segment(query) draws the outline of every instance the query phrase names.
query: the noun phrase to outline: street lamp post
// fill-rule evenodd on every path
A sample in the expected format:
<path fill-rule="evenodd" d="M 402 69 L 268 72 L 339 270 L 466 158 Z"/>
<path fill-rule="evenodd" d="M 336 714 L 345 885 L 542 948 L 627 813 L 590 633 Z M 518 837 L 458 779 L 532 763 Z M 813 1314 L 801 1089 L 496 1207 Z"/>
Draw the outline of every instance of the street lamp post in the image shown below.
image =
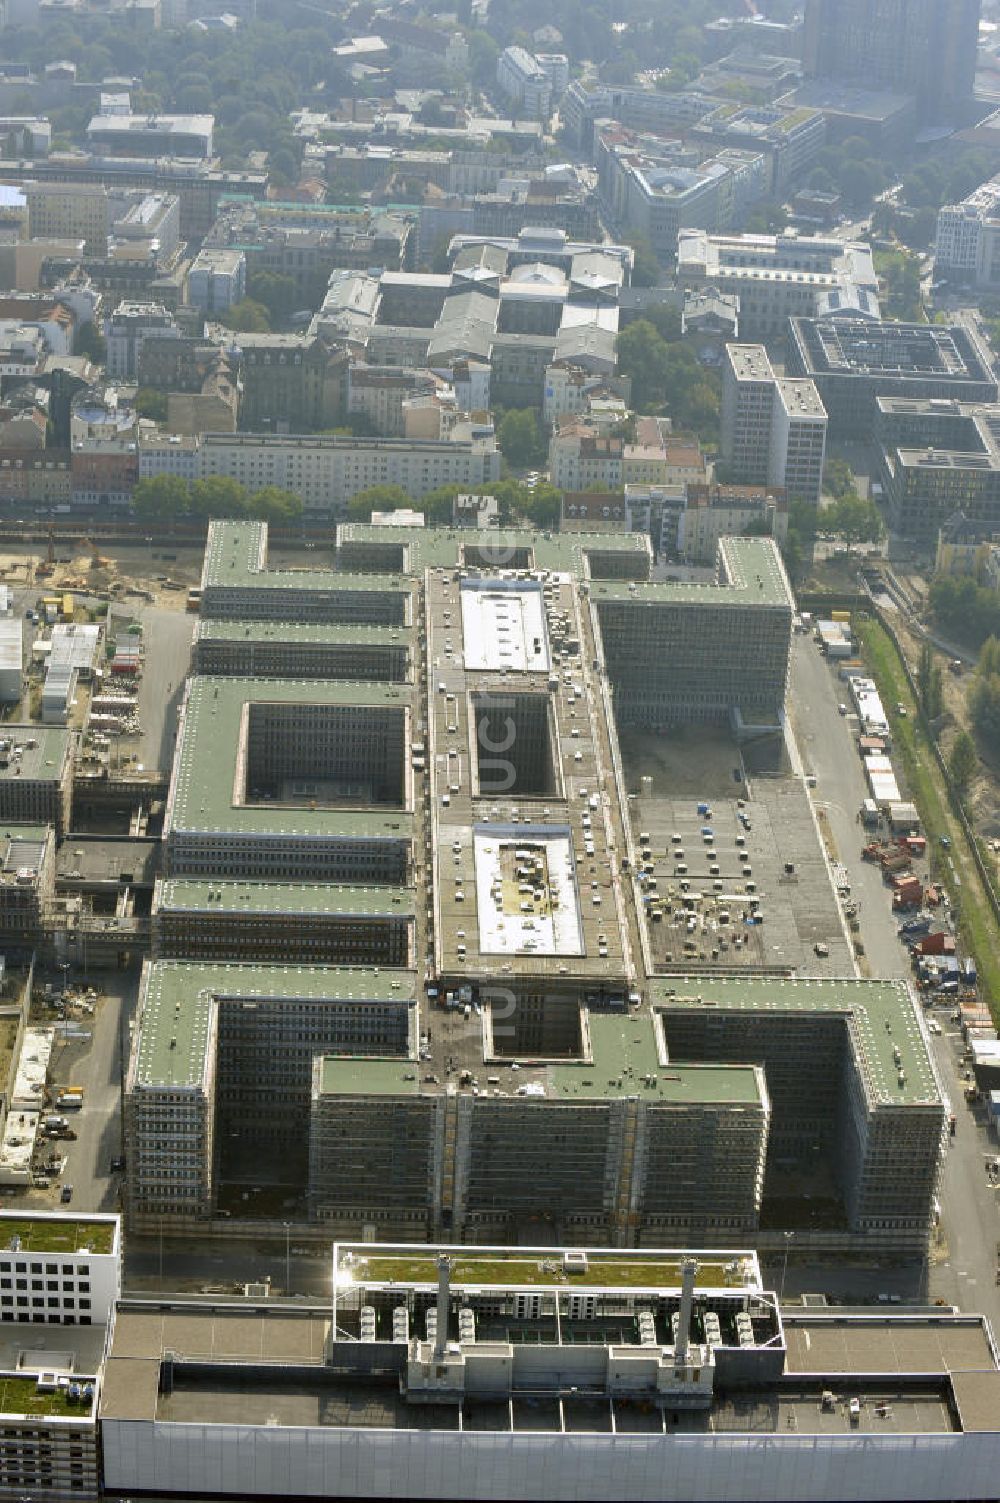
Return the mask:
<path fill-rule="evenodd" d="M 286 1296 L 290 1295 L 290 1225 L 287 1221 L 283 1223 L 285 1234 L 285 1273 L 286 1277 L 285 1288 Z"/>

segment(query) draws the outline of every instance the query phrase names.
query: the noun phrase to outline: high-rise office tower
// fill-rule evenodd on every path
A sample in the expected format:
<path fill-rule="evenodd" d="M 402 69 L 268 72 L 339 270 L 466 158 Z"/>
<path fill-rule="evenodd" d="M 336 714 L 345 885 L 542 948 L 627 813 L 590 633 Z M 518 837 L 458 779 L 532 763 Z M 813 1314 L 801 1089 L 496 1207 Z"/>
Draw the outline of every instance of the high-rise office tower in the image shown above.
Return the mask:
<path fill-rule="evenodd" d="M 921 119 L 947 118 L 973 91 L 981 0 L 807 0 L 804 58 L 807 73 L 819 77 L 841 79 L 864 87 L 885 89 L 915 96 Z"/>

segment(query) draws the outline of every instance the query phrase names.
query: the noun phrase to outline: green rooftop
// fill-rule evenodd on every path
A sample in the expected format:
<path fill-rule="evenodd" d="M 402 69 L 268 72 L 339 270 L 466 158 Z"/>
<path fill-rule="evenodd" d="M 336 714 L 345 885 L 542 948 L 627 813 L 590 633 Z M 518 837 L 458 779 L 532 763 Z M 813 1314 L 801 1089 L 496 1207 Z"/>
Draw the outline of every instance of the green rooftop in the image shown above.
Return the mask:
<path fill-rule="evenodd" d="M 941 1105 L 941 1099 L 910 991 L 904 981 L 852 979 L 810 979 L 718 978 L 710 976 L 652 978 L 647 986 L 652 1004 L 665 1010 L 738 1011 L 777 1015 L 790 1012 L 842 1015 L 848 1023 L 858 1063 L 874 1102 L 879 1105 Z"/>
<path fill-rule="evenodd" d="M 240 912 L 273 915 L 323 915 L 349 917 L 411 917 L 416 906 L 413 890 L 386 886 L 365 886 L 187 878 L 174 877 L 158 881 L 154 908 L 161 913 L 207 912 L 236 913 Z"/>
<path fill-rule="evenodd" d="M 116 1223 L 114 1219 L 90 1219 L 65 1216 L 58 1214 L 51 1216 L 12 1216 L 0 1215 L 0 1247 L 8 1248 L 14 1237 L 19 1238 L 21 1249 L 26 1252 L 49 1252 L 110 1254 L 113 1250 Z"/>
<path fill-rule="evenodd" d="M 395 1002 L 402 1007 L 413 1003 L 415 978 L 412 972 L 382 968 L 279 965 L 204 964 L 165 960 L 149 964 L 143 976 L 133 1081 L 137 1087 L 182 1087 L 197 1090 L 204 1078 L 216 999 L 327 999 L 332 1001 Z"/>
<path fill-rule="evenodd" d="M 758 1068 L 752 1065 L 703 1065 L 663 1066 L 658 1059 L 653 1022 L 649 1016 L 627 1016 L 587 1012 L 586 1023 L 590 1036 L 592 1062 L 572 1062 L 549 1065 L 546 1070 L 547 1099 L 605 1099 L 622 1095 L 640 1095 L 642 1100 L 681 1105 L 719 1104 L 759 1107 L 763 1105 L 762 1081 Z M 642 1083 L 651 1076 L 656 1078 L 652 1085 Z"/>
<path fill-rule="evenodd" d="M 369 574 L 342 573 L 327 569 L 270 568 L 267 561 L 268 531 L 265 523 L 248 520 L 211 521 L 208 532 L 201 583 L 202 592 L 212 589 L 247 589 L 308 591 L 408 591 L 408 581 L 399 575 L 378 576 L 377 581 Z"/>
<path fill-rule="evenodd" d="M 647 604 L 680 604 L 745 607 L 755 605 L 780 606 L 794 611 L 794 599 L 777 548 L 770 539 L 725 537 L 720 544 L 728 579 L 720 583 L 674 582 L 632 582 L 625 580 L 594 580 L 590 586 L 591 598 L 597 602 L 623 601 Z"/>
<path fill-rule="evenodd" d="M 195 641 L 252 642 L 271 642 L 293 646 L 322 646 L 340 644 L 364 646 L 408 646 L 413 632 L 408 627 L 349 623 L 311 622 L 248 621 L 199 617 L 195 632 Z M 367 583 L 370 588 L 372 581 L 368 575 Z"/>
<path fill-rule="evenodd" d="M 531 1101 L 597 1101 L 638 1094 L 644 1101 L 678 1105 L 715 1105 L 763 1108 L 766 1098 L 762 1074 L 757 1066 L 748 1064 L 702 1064 L 664 1065 L 659 1061 L 652 1017 L 588 1012 L 585 1016 L 590 1038 L 591 1059 L 534 1065 L 530 1058 L 520 1058 L 516 1077 L 503 1067 L 504 1091 L 509 1097 L 518 1085 L 535 1082 L 543 1087 L 545 1093 Z M 388 1058 L 327 1058 L 324 1062 L 322 1089 L 326 1093 L 353 1095 L 416 1095 L 422 1091 L 414 1062 Z M 482 1067 L 482 1075 L 502 1068 L 492 1063 Z M 439 1093 L 433 1086 L 428 1094 Z"/>
<path fill-rule="evenodd" d="M 481 1252 L 459 1248 L 449 1248 L 451 1289 L 493 1287 L 533 1289 L 638 1288 L 663 1291 L 680 1290 L 682 1261 L 690 1255 L 698 1265 L 696 1288 L 733 1288 L 760 1287 L 755 1258 L 746 1252 L 698 1252 L 670 1254 L 659 1252 L 587 1253 L 587 1270 L 570 1272 L 564 1269 L 560 1251 L 485 1249 Z M 408 1284 L 438 1287 L 437 1249 L 337 1243 L 335 1247 L 334 1291 L 354 1283 L 363 1285 Z"/>
<path fill-rule="evenodd" d="M 636 533 L 574 533 L 544 532 L 527 529 L 486 531 L 445 527 L 400 527 L 347 522 L 338 526 L 337 539 L 345 560 L 349 564 L 352 545 L 380 545 L 406 548 L 406 573 L 420 577 L 426 568 L 463 566 L 465 547 L 480 548 L 496 555 L 527 549 L 531 551 L 532 568 L 570 573 L 582 578 L 588 575 L 586 556 L 588 552 L 619 553 L 645 560 L 649 557 L 648 541 L 644 535 Z"/>
<path fill-rule="evenodd" d="M 393 707 L 408 709 L 411 696 L 407 686 L 364 681 L 253 679 L 196 676 L 189 679 L 184 719 L 177 746 L 167 817 L 167 831 L 306 837 L 411 838 L 412 816 L 401 808 L 291 806 L 285 803 L 242 804 L 234 802 L 243 708 L 247 703 Z"/>
<path fill-rule="evenodd" d="M 387 1096 L 416 1095 L 420 1093 L 417 1061 L 406 1059 L 363 1057 L 341 1057 L 329 1055 L 322 1059 L 321 1090 L 323 1094 L 340 1095 L 383 1095 Z"/>
<path fill-rule="evenodd" d="M 53 1417 L 76 1418 L 82 1420 L 90 1420 L 95 1399 L 84 1400 L 80 1396 L 74 1400 L 69 1397 L 69 1384 L 60 1384 L 53 1389 L 39 1389 L 37 1381 L 34 1377 L 0 1377 L 0 1416 Z"/>
<path fill-rule="evenodd" d="M 73 732 L 67 727 L 46 726 L 38 724 L 8 724 L 0 726 L 0 738 L 13 741 L 13 746 L 4 756 L 8 764 L 0 767 L 0 780 L 24 782 L 31 781 L 58 781 L 62 774 L 66 757 L 73 741 Z M 15 753 L 19 747 L 22 754 L 18 757 Z"/>

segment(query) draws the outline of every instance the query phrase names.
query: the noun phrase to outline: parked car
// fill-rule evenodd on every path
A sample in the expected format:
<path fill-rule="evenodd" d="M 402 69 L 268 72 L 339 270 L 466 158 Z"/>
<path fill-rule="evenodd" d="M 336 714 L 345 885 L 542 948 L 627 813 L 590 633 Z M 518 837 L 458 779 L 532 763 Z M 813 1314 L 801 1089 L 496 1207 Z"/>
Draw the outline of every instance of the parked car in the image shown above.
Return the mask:
<path fill-rule="evenodd" d="M 72 1184 L 64 1184 L 61 1190 L 60 1199 L 61 1203 L 66 1204 L 71 1202 L 73 1195 L 73 1188 Z"/>

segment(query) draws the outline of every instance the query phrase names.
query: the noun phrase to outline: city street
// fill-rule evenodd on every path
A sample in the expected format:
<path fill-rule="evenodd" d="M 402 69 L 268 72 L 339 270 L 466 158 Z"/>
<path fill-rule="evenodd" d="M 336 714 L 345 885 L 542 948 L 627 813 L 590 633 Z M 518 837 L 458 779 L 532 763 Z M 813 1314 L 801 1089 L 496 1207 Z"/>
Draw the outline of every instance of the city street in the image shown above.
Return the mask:
<path fill-rule="evenodd" d="M 996 1284 L 997 1250 L 1000 1228 L 997 1199 L 986 1173 L 986 1161 L 1000 1151 L 995 1139 L 989 1138 L 982 1117 L 965 1106 L 960 1058 L 964 1042 L 947 1006 L 932 1010 L 942 1028 L 941 1036 L 927 1035 L 941 1084 L 957 1117 L 957 1135 L 949 1141 L 942 1180 L 940 1240 L 932 1252 L 928 1290 L 924 1266 L 832 1269 L 797 1264 L 792 1256 L 786 1274 L 786 1295 L 805 1290 L 825 1291 L 841 1298 L 875 1298 L 883 1292 L 906 1298 L 939 1298 L 971 1310 L 981 1310 L 1000 1325 L 1000 1289 Z M 790 707 L 804 767 L 815 775 L 814 806 L 825 814 L 839 860 L 848 868 L 853 898 L 860 902 L 861 935 L 872 976 L 910 976 L 910 968 L 879 868 L 859 858 L 864 836 L 856 814 L 867 792 L 861 760 L 854 744 L 856 717 L 839 715 L 838 702 L 850 702 L 848 692 L 809 635 L 793 638 Z"/>
<path fill-rule="evenodd" d="M 83 1109 L 64 1112 L 70 1125 L 78 1134 L 77 1141 L 63 1141 L 58 1145 L 68 1160 L 59 1184 L 73 1186 L 72 1207 L 78 1211 L 119 1209 L 118 1175 L 110 1175 L 110 1160 L 122 1153 L 120 1106 L 121 1094 L 122 1047 L 128 1055 L 128 1025 L 134 1016 L 140 972 L 136 969 L 128 972 L 95 972 L 85 980 L 106 994 L 97 1004 L 93 1017 L 81 1019 L 78 1026 L 93 1030 L 91 1039 L 61 1039 L 57 1033 L 49 1075 L 52 1086 L 79 1085 L 85 1089 Z M 50 1206 L 54 1200 L 50 1193 L 30 1191 L 18 1195 L 12 1204 L 19 1206 Z M 54 986 L 62 984 L 62 972 L 39 973 L 38 985 L 50 978 Z M 84 980 L 82 973 L 68 973 L 70 985 Z"/>

